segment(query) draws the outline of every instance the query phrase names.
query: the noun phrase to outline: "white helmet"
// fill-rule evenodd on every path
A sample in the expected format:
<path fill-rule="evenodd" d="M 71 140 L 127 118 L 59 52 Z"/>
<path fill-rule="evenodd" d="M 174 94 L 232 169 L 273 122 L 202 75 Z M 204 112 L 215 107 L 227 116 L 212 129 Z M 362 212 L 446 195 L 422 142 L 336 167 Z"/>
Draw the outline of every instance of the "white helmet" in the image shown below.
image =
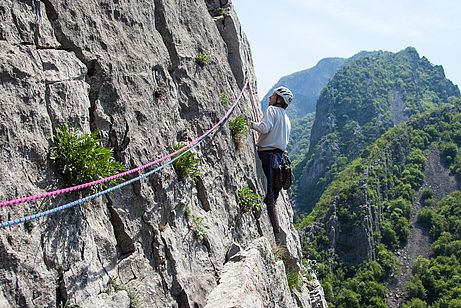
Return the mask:
<path fill-rule="evenodd" d="M 291 102 L 293 98 L 293 95 L 291 91 L 287 88 L 283 86 L 280 86 L 274 90 L 274 94 L 275 93 L 283 98 L 286 104 L 289 105 Z"/>

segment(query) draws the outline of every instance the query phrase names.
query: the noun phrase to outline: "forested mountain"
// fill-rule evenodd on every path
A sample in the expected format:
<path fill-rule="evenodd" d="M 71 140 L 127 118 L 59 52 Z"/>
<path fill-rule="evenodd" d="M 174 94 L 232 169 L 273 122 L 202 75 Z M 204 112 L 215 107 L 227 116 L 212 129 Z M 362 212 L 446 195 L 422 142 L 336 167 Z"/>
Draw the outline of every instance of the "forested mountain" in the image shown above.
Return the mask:
<path fill-rule="evenodd" d="M 317 260 L 316 269 L 321 279 L 330 307 L 398 307 L 393 300 L 404 300 L 404 292 L 408 291 L 408 307 L 426 307 L 426 303 L 438 307 L 459 307 L 460 263 L 461 240 L 460 231 L 461 146 L 461 98 L 450 98 L 450 103 L 413 117 L 408 122 L 397 125 L 368 147 L 340 173 L 325 191 L 311 213 L 299 225 L 303 242 L 304 257 Z M 419 221 L 430 230 L 433 242 L 431 252 L 429 238 L 423 238 L 416 244 L 422 246 L 427 240 L 429 249 L 423 257 L 415 260 L 413 237 L 417 227 L 411 227 L 419 211 Z M 414 277 L 410 279 L 411 271 L 401 268 L 403 262 L 410 268 L 414 265 Z M 405 286 L 409 283 L 408 289 L 395 289 L 395 285 Z M 397 290 L 396 297 L 389 296 L 389 290 Z M 415 111 L 421 104 L 420 100 L 414 100 Z M 398 275 L 402 271 L 408 275 Z"/>
<path fill-rule="evenodd" d="M 448 101 L 450 96 L 460 96 L 459 88 L 446 78 L 442 67 L 433 65 L 424 57 L 420 58 L 416 50 L 411 47 L 397 53 L 385 52 L 362 53 L 354 57 L 340 68 L 322 91 L 318 100 L 315 118 L 310 139 L 309 152 L 294 170 L 297 180 L 295 191 L 297 208 L 301 211 L 310 211 L 334 177 L 351 161 L 359 155 L 366 146 L 370 144 L 389 129 L 413 115 Z"/>
<path fill-rule="evenodd" d="M 458 87 L 445 78 L 443 68 L 432 64 L 424 57 L 420 57 L 414 48 L 410 47 L 398 53 L 384 52 L 362 53 L 348 60 L 323 89 L 319 97 L 313 125 L 311 121 L 314 114 L 294 119 L 292 143 L 289 149 L 293 161 L 295 176 L 298 180 L 295 192 L 298 210 L 311 212 L 299 222 L 305 259 L 313 260 L 331 307 L 425 307 L 430 304 L 436 307 L 456 307 L 459 303 L 460 248 L 459 217 L 459 190 L 461 186 L 461 101 Z M 304 136 L 311 133 L 310 142 Z M 309 143 L 309 150 L 303 149 Z"/>
<path fill-rule="evenodd" d="M 435 206 L 425 207 L 418 216 L 419 221 L 429 231 L 433 241 L 432 248 L 434 254 L 432 258 L 419 257 L 414 264 L 413 269 L 413 276 L 409 284 L 408 293 L 407 307 L 424 307 L 428 304 L 434 307 L 461 307 L 460 285 L 461 269 L 461 192 L 457 191 L 447 196 L 437 204 Z"/>
<path fill-rule="evenodd" d="M 275 88 L 282 85 L 290 88 L 294 95 L 294 99 L 287 111 L 288 115 L 293 119 L 298 118 L 315 111 L 317 100 L 322 89 L 333 76 L 340 67 L 344 64 L 346 60 L 342 58 L 326 58 L 319 61 L 314 67 L 291 74 L 280 79 L 268 92 L 261 101 L 261 105 L 264 111 L 266 109 L 269 96 L 270 96 Z"/>
<path fill-rule="evenodd" d="M 322 89 L 334 75 L 338 69 L 347 63 L 358 59 L 365 56 L 374 54 L 374 52 L 361 51 L 352 57 L 347 59 L 337 58 L 326 58 L 319 61 L 317 65 L 309 69 L 297 72 L 281 78 L 270 90 L 265 96 L 261 102 L 261 106 L 264 111 L 267 107 L 269 97 L 275 88 L 282 85 L 290 88 L 294 94 L 294 99 L 287 112 L 292 122 L 292 131 L 287 149 L 289 153 L 294 167 L 296 167 L 305 157 L 309 149 L 309 145 L 311 130 L 315 116 L 315 112 L 316 104 Z"/>
<path fill-rule="evenodd" d="M 315 113 L 311 112 L 301 117 L 292 119 L 291 121 L 292 129 L 289 142 L 287 148 L 288 153 L 289 153 L 293 168 L 299 164 L 308 152 L 309 148 L 309 142 L 311 130 L 315 116 Z"/>

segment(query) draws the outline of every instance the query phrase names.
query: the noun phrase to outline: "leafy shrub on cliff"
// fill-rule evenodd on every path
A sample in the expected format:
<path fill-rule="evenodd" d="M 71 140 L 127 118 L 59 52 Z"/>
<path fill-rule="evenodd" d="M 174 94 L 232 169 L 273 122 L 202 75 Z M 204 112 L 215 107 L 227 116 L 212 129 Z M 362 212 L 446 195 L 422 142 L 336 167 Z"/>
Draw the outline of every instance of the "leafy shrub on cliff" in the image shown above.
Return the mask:
<path fill-rule="evenodd" d="M 259 213 L 261 212 L 261 205 L 262 197 L 258 194 L 254 192 L 251 188 L 247 187 L 237 190 L 237 194 L 239 202 L 243 212 L 246 212 L 251 210 L 258 214 Z"/>
<path fill-rule="evenodd" d="M 240 115 L 235 118 L 234 119 L 229 121 L 229 124 L 232 136 L 235 144 L 238 151 L 241 151 L 243 148 L 243 138 L 248 134 L 249 130 L 249 128 L 246 120 L 244 116 Z"/>
<path fill-rule="evenodd" d="M 98 130 L 90 134 L 78 132 L 76 129 L 69 129 L 65 126 L 60 126 L 57 129 L 53 139 L 54 145 L 50 151 L 50 158 L 56 166 L 59 173 L 69 185 L 76 185 L 92 181 L 111 176 L 127 169 L 124 166 L 113 158 L 112 151 L 102 146 Z M 111 181 L 110 184 L 116 183 Z"/>
<path fill-rule="evenodd" d="M 230 107 L 231 106 L 231 102 L 230 100 L 224 91 L 221 91 L 219 94 L 220 102 L 221 100 L 222 105 L 226 107 Z"/>
<path fill-rule="evenodd" d="M 301 277 L 299 271 L 300 270 L 293 269 L 289 269 L 287 272 L 287 279 L 289 287 L 292 290 L 298 289 L 300 287 L 301 283 Z"/>
<path fill-rule="evenodd" d="M 205 217 L 197 215 L 192 215 L 192 222 L 190 226 L 191 231 L 192 230 L 194 237 L 200 241 L 201 241 L 207 236 L 209 228 L 205 225 L 204 221 Z"/>
<path fill-rule="evenodd" d="M 204 66 L 209 63 L 210 59 L 210 57 L 209 53 L 205 51 L 201 51 L 197 56 L 196 58 L 196 62 L 201 66 Z"/>
<path fill-rule="evenodd" d="M 61 302 L 58 307 L 59 308 L 80 308 L 80 306 L 76 303 L 72 303 L 72 300 L 66 300 L 65 302 Z"/>
<path fill-rule="evenodd" d="M 104 291 L 110 295 L 112 292 L 116 292 L 125 291 L 130 300 L 130 308 L 140 308 L 144 305 L 143 304 L 142 300 L 137 290 L 136 289 L 129 286 L 120 282 L 118 277 L 114 277 L 110 276 L 107 284 L 108 288 Z"/>
<path fill-rule="evenodd" d="M 184 180 L 188 177 L 195 178 L 200 176 L 203 174 L 199 170 L 199 165 L 203 160 L 202 158 L 198 157 L 197 153 L 190 151 L 183 155 L 173 162 L 173 166 L 176 172 L 180 178 Z M 181 143 L 174 146 L 172 150 L 176 151 L 184 147 L 184 144 Z M 183 150 L 174 157 L 177 157 L 184 153 L 187 150 Z"/>

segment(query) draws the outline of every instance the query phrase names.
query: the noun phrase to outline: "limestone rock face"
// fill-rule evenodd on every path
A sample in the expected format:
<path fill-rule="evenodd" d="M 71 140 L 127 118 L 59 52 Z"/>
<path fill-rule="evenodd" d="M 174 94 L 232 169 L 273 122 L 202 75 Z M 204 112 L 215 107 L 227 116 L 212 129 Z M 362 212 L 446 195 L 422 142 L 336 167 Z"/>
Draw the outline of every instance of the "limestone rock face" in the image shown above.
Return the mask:
<path fill-rule="evenodd" d="M 268 307 L 277 302 L 280 307 L 291 307 L 295 306 L 290 293 L 286 278 L 285 269 L 282 261 L 277 262 L 272 252 L 270 244 L 266 238 L 260 238 L 254 242 L 244 251 L 234 255 L 221 271 L 220 280 L 220 284 L 210 293 L 206 307 Z"/>
<path fill-rule="evenodd" d="M 267 238 L 262 237 L 251 243 L 245 251 L 241 251 L 230 258 L 229 262 L 225 264 L 220 274 L 219 284 L 209 295 L 206 307 L 290 307 L 326 307 L 323 290 L 315 279 L 309 283 L 303 284 L 294 289 L 292 297 L 287 281 L 285 268 L 283 262 L 275 257 L 272 251 L 271 246 Z"/>
<path fill-rule="evenodd" d="M 193 140 L 211 127 L 228 109 L 220 102 L 220 93 L 234 100 L 247 81 L 256 83 L 249 46 L 230 3 L 226 1 L 146 0 L 89 0 L 75 1 L 53 0 L 3 0 L 0 4 L 0 154 L 0 196 L 3 201 L 62 188 L 63 184 L 48 157 L 56 127 L 63 124 L 87 132 L 100 131 L 104 145 L 113 149 L 114 157 L 130 169 L 150 162 L 171 152 L 174 145 Z M 241 211 L 236 196 L 236 190 L 247 186 L 264 195 L 264 176 L 255 152 L 253 136 L 246 137 L 244 151 L 237 152 L 227 124 L 195 149 L 203 161 L 201 165 L 203 177 L 181 180 L 170 166 L 142 180 L 87 203 L 36 221 L 0 230 L 0 307 L 55 307 L 65 302 L 86 307 L 203 307 L 220 280 L 227 253 L 234 242 L 245 250 L 255 239 L 263 237 L 273 244 L 275 240 L 265 206 L 260 217 Z M 33 214 L 77 199 L 90 193 L 82 191 L 0 209 L 0 220 L 4 221 Z M 280 240 L 287 248 L 291 259 L 300 264 L 301 255 L 298 234 L 291 224 L 293 214 L 287 195 L 278 202 L 282 229 Z M 251 117 L 250 91 L 246 91 L 233 115 L 242 114 Z M 281 265 L 263 257 L 264 270 L 282 273 Z M 283 298 L 272 297 L 274 307 L 294 303 L 288 291 Z M 201 52 L 209 54 L 207 64 L 197 64 L 196 57 Z M 206 231 L 202 240 L 194 236 L 198 227 Z M 197 217 L 202 217 L 200 227 L 192 223 Z M 270 295 L 279 291 L 260 289 Z"/>

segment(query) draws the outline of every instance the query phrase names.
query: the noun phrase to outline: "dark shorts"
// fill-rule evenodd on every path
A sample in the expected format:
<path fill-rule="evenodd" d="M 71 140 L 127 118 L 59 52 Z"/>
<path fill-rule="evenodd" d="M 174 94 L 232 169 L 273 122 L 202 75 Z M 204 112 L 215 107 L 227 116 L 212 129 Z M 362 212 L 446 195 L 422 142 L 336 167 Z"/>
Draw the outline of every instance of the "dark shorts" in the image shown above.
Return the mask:
<path fill-rule="evenodd" d="M 258 155 L 262 163 L 262 167 L 267 180 L 267 185 L 265 202 L 270 201 L 273 197 L 273 201 L 277 200 L 279 193 L 282 188 L 280 180 L 280 167 L 283 151 L 281 150 L 271 150 L 267 151 L 258 151 Z"/>

